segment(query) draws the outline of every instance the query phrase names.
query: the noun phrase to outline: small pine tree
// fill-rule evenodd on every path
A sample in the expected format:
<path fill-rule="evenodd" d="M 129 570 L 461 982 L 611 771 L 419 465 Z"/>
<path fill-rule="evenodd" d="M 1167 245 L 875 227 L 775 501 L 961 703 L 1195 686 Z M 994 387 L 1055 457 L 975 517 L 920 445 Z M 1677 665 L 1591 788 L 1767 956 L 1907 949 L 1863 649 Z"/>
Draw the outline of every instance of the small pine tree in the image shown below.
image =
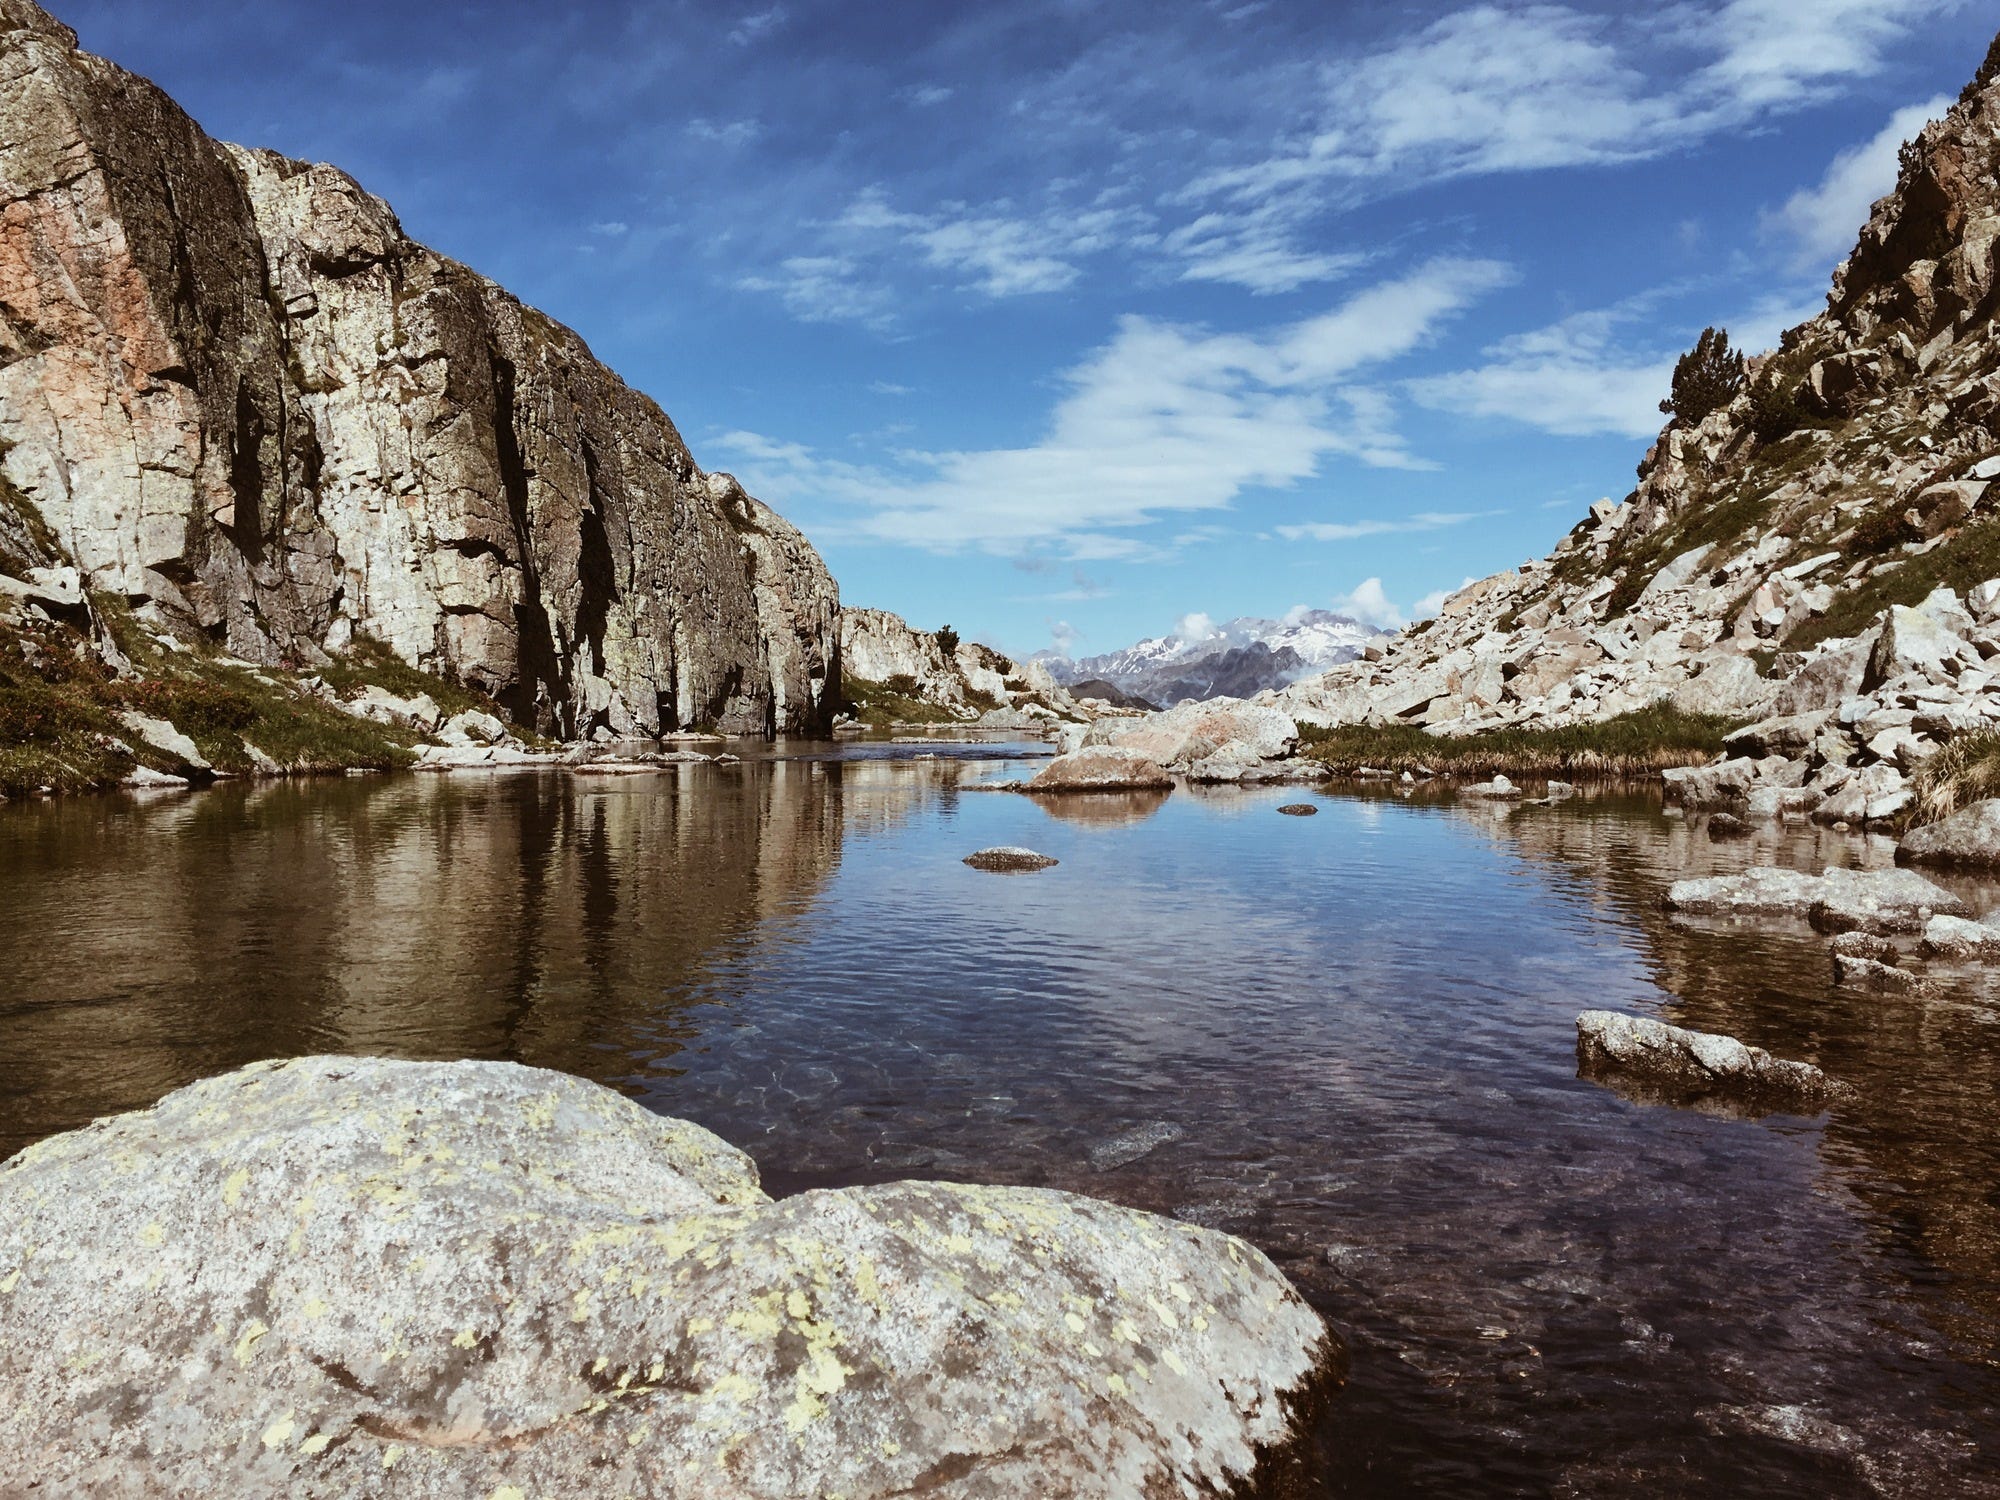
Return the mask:
<path fill-rule="evenodd" d="M 1730 349 L 1726 329 L 1706 328 L 1693 349 L 1679 358 L 1672 377 L 1672 395 L 1660 403 L 1660 411 L 1673 415 L 1688 427 L 1698 426 L 1709 414 L 1727 405 L 1741 388 L 1746 374 L 1743 353 Z"/>
<path fill-rule="evenodd" d="M 936 639 L 941 650 L 946 657 L 952 657 L 956 652 L 960 643 L 959 634 L 947 623 L 936 634 Z"/>

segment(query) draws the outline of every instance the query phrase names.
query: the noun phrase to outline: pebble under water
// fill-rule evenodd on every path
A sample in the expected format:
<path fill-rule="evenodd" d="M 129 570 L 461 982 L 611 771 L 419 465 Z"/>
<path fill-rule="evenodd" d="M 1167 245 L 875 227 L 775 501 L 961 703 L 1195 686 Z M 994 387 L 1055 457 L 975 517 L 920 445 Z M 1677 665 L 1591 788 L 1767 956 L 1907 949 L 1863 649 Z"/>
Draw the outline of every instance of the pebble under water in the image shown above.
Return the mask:
<path fill-rule="evenodd" d="M 89 798 L 0 808 L 0 1154 L 257 1058 L 327 1052 L 510 1059 L 591 1076 L 748 1149 L 774 1192 L 923 1175 L 1072 1189 L 1241 1234 L 1273 1256 L 1344 1339 L 1352 1368 L 1329 1422 L 1333 1496 L 2000 1496 L 2000 978 L 1925 998 L 1835 992 L 1825 940 L 1798 924 L 1734 928 L 1671 923 L 1657 901 L 1670 880 L 1753 865 L 1888 864 L 1889 843 L 1792 825 L 1721 844 L 1637 793 L 1532 808 L 1378 791 L 1220 790 L 1047 802 L 964 790 L 1007 770 L 936 747 L 865 746 L 587 783 L 558 774 L 374 778 L 221 787 L 191 798 Z M 1718 1031 L 1821 1066 L 1852 1091 L 1823 1116 L 1758 1118 L 1645 1103 L 1575 1077 L 1574 1018 L 1607 1007 Z M 987 874 L 960 863 L 974 849 L 1023 844 L 1062 861 L 1034 875 Z M 1950 881 L 1986 912 L 2000 891 Z M 1307 799 L 1320 817 L 1276 816 Z"/>

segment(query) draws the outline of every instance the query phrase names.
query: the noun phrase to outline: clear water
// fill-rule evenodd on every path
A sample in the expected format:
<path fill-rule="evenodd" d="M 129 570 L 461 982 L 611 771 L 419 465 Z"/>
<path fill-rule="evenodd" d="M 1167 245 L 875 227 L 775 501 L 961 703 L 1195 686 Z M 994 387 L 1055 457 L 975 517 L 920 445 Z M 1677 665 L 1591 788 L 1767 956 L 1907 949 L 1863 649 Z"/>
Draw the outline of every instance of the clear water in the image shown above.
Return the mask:
<path fill-rule="evenodd" d="M 1272 1255 L 1347 1341 L 1353 1369 L 1331 1420 L 1332 1494 L 1358 1496 L 2000 1496 L 2000 989 L 1923 1000 L 1835 993 L 1824 941 L 1804 930 L 1677 927 L 1656 905 L 1668 880 L 1750 864 L 1886 863 L 1887 844 L 1797 828 L 1721 845 L 1638 796 L 1515 809 L 1375 794 L 1319 795 L 1320 817 L 1277 817 L 1296 789 L 1056 804 L 962 789 L 1009 768 L 873 745 L 590 784 L 556 775 L 375 778 L 0 807 L 0 1153 L 257 1057 L 332 1051 L 507 1058 L 587 1075 L 715 1130 L 755 1155 L 772 1190 L 929 1175 L 1075 1189 L 1241 1233 Z M 1855 1091 L 1826 1116 L 1746 1119 L 1638 1103 L 1574 1076 L 1574 1014 L 1599 1005 L 1660 1015 L 1819 1062 Z M 959 860 L 992 844 L 1028 844 L 1063 861 L 1035 876 L 982 875 Z"/>

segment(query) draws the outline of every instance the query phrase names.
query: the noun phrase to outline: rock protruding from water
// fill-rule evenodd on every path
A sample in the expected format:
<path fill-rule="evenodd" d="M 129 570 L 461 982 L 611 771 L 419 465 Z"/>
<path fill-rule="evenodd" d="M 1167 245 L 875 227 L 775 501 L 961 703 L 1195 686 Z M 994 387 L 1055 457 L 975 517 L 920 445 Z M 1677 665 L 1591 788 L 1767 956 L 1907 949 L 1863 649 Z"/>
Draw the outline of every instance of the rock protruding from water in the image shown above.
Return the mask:
<path fill-rule="evenodd" d="M 1898 844 L 1897 859 L 1908 863 L 1979 868 L 2000 868 L 2000 800 L 1983 800 L 1953 813 L 1940 821 L 1912 831 Z"/>
<path fill-rule="evenodd" d="M 1326 1328 L 1264 1256 L 1232 1237 L 1055 1191 L 902 1183 L 767 1199 L 750 1159 L 715 1136 L 577 1078 L 508 1064 L 321 1057 L 249 1068 L 178 1091 L 154 1107 L 41 1142 L 0 1168 L 0 1446 L 11 1492 L 102 1496 L 260 1494 L 300 1497 L 608 1495 L 776 1500 L 799 1496 L 1250 1496 L 1306 1451 L 1307 1416 L 1334 1377 L 1337 1349 Z"/>
<path fill-rule="evenodd" d="M 1717 1093 L 1817 1107 L 1828 1096 L 1829 1084 L 1821 1070 L 1809 1064 L 1775 1058 L 1769 1053 L 1728 1036 L 1691 1030 L 1650 1019 L 1606 1011 L 1587 1011 L 1577 1017 L 1579 1073 L 1589 1078 L 1625 1077 L 1667 1092 L 1683 1092 L 1691 1096 Z"/>
<path fill-rule="evenodd" d="M 1038 871 L 1054 867 L 1060 863 L 1057 859 L 1023 847 L 1008 846 L 984 849 L 966 857 L 962 863 L 984 871 L 1007 873 L 1021 873 Z"/>
<path fill-rule="evenodd" d="M 1280 806 L 1277 810 L 1281 815 L 1296 817 L 1307 817 L 1316 816 L 1319 810 L 1316 805 L 1309 803 L 1295 803 Z"/>
<path fill-rule="evenodd" d="M 1663 899 L 1667 909 L 1690 916 L 1747 918 L 1789 917 L 1807 920 L 1823 932 L 1861 931 L 1879 934 L 1920 932 L 1933 915 L 1965 916 L 1964 901 L 1913 871 L 1828 868 L 1820 877 L 1778 867 L 1755 867 L 1740 874 L 1676 881 Z"/>
<path fill-rule="evenodd" d="M 1117 746 L 1091 746 L 1054 758 L 1028 783 L 1026 790 L 1037 793 L 1105 792 L 1166 789 L 1173 787 L 1173 778 L 1163 767 L 1141 751 Z"/>
<path fill-rule="evenodd" d="M 1216 698 L 1206 702 L 1190 702 L 1162 712 L 1133 719 L 1101 719 L 1091 727 L 1085 745 L 1111 747 L 1137 753 L 1169 771 L 1184 774 L 1195 782 L 1236 783 L 1283 778 L 1297 774 L 1299 768 L 1289 760 L 1298 745 L 1299 727 L 1289 715 L 1274 707 Z"/>

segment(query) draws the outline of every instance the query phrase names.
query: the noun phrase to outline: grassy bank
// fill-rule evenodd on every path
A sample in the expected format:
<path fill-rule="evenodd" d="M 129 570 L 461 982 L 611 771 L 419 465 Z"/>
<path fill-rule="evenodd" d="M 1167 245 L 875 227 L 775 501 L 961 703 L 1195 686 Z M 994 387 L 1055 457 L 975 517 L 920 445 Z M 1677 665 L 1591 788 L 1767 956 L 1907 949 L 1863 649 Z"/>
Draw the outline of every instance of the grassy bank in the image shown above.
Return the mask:
<path fill-rule="evenodd" d="M 1650 775 L 1670 767 L 1704 763 L 1721 750 L 1723 737 L 1737 725 L 1733 720 L 1684 713 L 1657 704 L 1597 723 L 1553 729 L 1510 729 L 1460 737 L 1434 736 L 1415 726 L 1301 728 L 1301 754 L 1324 763 L 1336 773 L 1350 774 L 1364 767 L 1388 771 L 1423 771 L 1460 776 L 1554 776 L 1599 777 Z"/>
<path fill-rule="evenodd" d="M 417 733 L 360 719 L 302 690 L 287 674 L 244 666 L 203 649 L 168 651 L 130 621 L 117 600 L 99 599 L 95 605 L 134 670 L 121 677 L 102 665 L 83 632 L 69 625 L 0 614 L 0 796 L 12 798 L 44 792 L 65 793 L 114 786 L 140 766 L 174 773 L 177 759 L 145 744 L 120 719 L 127 711 L 169 721 L 193 742 L 218 773 L 243 774 L 258 769 L 260 756 L 291 774 L 335 773 L 351 768 L 389 769 L 410 764 Z M 350 693 L 372 684 L 404 697 L 426 691 L 448 715 L 466 708 L 494 709 L 483 696 L 410 667 L 373 642 L 365 642 L 320 674 L 337 692 Z"/>
<path fill-rule="evenodd" d="M 1948 743 L 1920 767 L 1913 778 L 1913 801 L 1908 822 L 1912 828 L 1936 822 L 1974 803 L 2000 797 L 2000 732 L 1989 731 L 1964 735 Z"/>
<path fill-rule="evenodd" d="M 848 711 L 858 720 L 872 728 L 884 729 L 899 725 L 959 724 L 965 722 L 949 709 L 921 697 L 917 679 L 906 675 L 892 676 L 883 682 L 843 674 L 842 695 Z M 967 692 L 969 706 L 981 711 L 999 706 L 998 700 L 983 694 Z"/>

